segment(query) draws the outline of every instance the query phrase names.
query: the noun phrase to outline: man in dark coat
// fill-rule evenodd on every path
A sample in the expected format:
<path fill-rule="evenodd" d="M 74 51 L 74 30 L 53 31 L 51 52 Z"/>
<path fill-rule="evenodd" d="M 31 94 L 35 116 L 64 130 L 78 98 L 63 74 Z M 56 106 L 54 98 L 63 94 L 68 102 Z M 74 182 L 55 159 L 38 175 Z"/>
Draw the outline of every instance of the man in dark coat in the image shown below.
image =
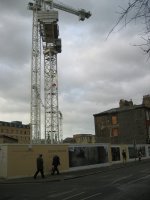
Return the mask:
<path fill-rule="evenodd" d="M 126 163 L 126 154 L 125 150 L 122 151 L 123 163 Z"/>
<path fill-rule="evenodd" d="M 36 173 L 34 174 L 34 178 L 35 180 L 39 172 L 41 173 L 41 177 L 44 178 L 45 176 L 44 177 L 43 165 L 43 161 L 42 154 L 40 154 L 36 161 L 37 169 Z"/>
<path fill-rule="evenodd" d="M 53 165 L 52 169 L 52 173 L 50 174 L 54 175 L 56 170 L 58 176 L 59 172 L 58 167 L 59 164 L 60 166 L 60 159 L 56 154 L 53 158 L 53 160 L 52 165 Z"/>

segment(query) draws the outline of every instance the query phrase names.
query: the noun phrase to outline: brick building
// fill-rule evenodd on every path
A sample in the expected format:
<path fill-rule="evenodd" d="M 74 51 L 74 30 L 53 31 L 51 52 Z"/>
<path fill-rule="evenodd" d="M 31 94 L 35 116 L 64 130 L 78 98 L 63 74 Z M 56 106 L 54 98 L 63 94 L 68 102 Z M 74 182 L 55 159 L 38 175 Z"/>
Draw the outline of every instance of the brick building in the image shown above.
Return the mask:
<path fill-rule="evenodd" d="M 78 144 L 81 143 L 85 144 L 90 143 L 95 143 L 95 136 L 91 134 L 76 134 L 72 136 L 74 137 L 73 138 L 76 144 L 77 142 Z"/>
<path fill-rule="evenodd" d="M 18 143 L 18 140 L 11 137 L 9 137 L 5 135 L 0 135 L 0 144 L 9 143 Z"/>
<path fill-rule="evenodd" d="M 143 96 L 143 101 L 141 105 L 134 105 L 131 99 L 130 101 L 124 100 L 120 100 L 120 104 L 118 108 L 114 108 L 94 115 L 95 129 L 95 133 L 97 142 L 105 143 L 120 144 L 131 144 L 135 143 L 140 144 L 150 143 L 150 95 L 145 95 L 147 96 Z"/>
<path fill-rule="evenodd" d="M 89 134 L 74 134 L 73 137 L 69 137 L 64 139 L 63 142 L 64 143 L 75 143 L 79 144 L 83 143 L 81 144 L 95 143 L 95 135 Z"/>
<path fill-rule="evenodd" d="M 30 125 L 28 124 L 26 125 L 19 121 L 8 122 L 0 121 L 0 131 L 1 141 L 0 139 L 1 143 L 5 139 L 5 142 L 7 137 L 7 143 L 11 143 L 13 140 L 21 144 L 29 144 L 30 142 Z M 9 141 L 8 139 L 9 137 Z M 11 139 L 12 137 L 12 141 Z M 3 137 L 3 140 L 2 139 Z"/>

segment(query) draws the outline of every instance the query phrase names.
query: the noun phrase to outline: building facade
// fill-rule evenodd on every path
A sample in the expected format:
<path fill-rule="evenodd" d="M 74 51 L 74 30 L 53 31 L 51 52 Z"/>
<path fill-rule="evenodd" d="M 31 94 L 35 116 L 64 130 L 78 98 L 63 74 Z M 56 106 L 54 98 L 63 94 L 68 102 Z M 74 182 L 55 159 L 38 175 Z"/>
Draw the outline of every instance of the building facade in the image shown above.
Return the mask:
<path fill-rule="evenodd" d="M 64 139 L 63 142 L 64 143 L 69 143 L 72 144 L 70 143 L 83 144 L 90 144 L 91 142 L 91 144 L 95 143 L 95 135 L 89 134 L 74 134 L 73 137 L 69 137 Z"/>
<path fill-rule="evenodd" d="M 77 134 L 73 135 L 73 138 L 75 142 L 76 143 L 80 144 L 81 143 L 86 144 L 91 143 L 95 143 L 95 135 L 89 134 Z"/>
<path fill-rule="evenodd" d="M 18 143 L 18 140 L 11 137 L 9 137 L 5 135 L 0 135 L 0 144 L 9 143 Z"/>
<path fill-rule="evenodd" d="M 20 144 L 29 144 L 30 142 L 30 125 L 28 124 L 26 125 L 19 121 L 8 122 L 0 121 L 0 136 L 3 136 L 3 139 L 5 135 L 6 136 L 10 138 L 15 139 Z M 1 140 L 1 144 L 2 142 L 3 141 L 5 140 Z M 9 143 L 9 140 L 7 140 L 8 142 L 6 143 Z"/>
<path fill-rule="evenodd" d="M 124 100 L 120 100 L 119 107 L 120 108 L 114 108 L 94 115 L 95 129 L 95 133 L 97 142 L 105 143 L 120 144 L 142 144 L 150 143 L 150 95 L 147 95 L 143 97 L 143 101 L 141 105 L 133 105 L 132 99 L 131 101 Z"/>

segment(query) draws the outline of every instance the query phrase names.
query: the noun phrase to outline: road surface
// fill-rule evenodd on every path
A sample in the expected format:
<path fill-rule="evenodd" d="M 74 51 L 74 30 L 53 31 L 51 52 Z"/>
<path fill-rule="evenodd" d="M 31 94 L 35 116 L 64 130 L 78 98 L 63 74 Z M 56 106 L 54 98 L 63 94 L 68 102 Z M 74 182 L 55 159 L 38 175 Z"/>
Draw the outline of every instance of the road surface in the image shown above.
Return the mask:
<path fill-rule="evenodd" d="M 64 200 L 150 200 L 150 162 L 137 162 L 133 165 L 124 165 L 122 168 L 118 169 L 109 170 L 104 172 L 82 177 L 71 179 L 66 180 L 62 180 L 55 182 L 38 182 L 34 181 L 29 183 L 22 183 L 0 184 L 0 199 L 3 200 Z"/>

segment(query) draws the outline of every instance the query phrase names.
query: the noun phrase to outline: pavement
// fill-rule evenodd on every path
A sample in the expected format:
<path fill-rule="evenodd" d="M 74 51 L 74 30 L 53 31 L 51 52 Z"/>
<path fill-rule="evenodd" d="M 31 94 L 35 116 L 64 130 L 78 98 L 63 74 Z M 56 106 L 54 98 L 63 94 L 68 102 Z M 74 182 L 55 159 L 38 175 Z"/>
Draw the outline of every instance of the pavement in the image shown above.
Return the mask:
<path fill-rule="evenodd" d="M 139 161 L 135 160 L 137 161 L 128 162 L 124 164 L 122 163 L 114 164 L 114 163 L 108 166 L 100 166 L 95 168 L 91 168 L 73 171 L 63 172 L 58 175 L 48 175 L 43 179 L 42 180 L 41 176 L 37 176 L 37 178 L 35 179 L 32 177 L 19 178 L 9 179 L 1 179 L 0 177 L 0 184 L 13 184 L 28 183 L 26 184 L 33 183 L 41 183 L 63 181 L 71 179 L 79 178 L 92 175 L 94 174 L 106 172 L 112 170 L 116 170 L 125 167 L 131 167 L 134 165 L 138 165 L 136 164 L 140 162 Z M 143 164 L 149 162 L 150 164 L 150 159 L 146 159 L 141 161 L 140 164 Z"/>

